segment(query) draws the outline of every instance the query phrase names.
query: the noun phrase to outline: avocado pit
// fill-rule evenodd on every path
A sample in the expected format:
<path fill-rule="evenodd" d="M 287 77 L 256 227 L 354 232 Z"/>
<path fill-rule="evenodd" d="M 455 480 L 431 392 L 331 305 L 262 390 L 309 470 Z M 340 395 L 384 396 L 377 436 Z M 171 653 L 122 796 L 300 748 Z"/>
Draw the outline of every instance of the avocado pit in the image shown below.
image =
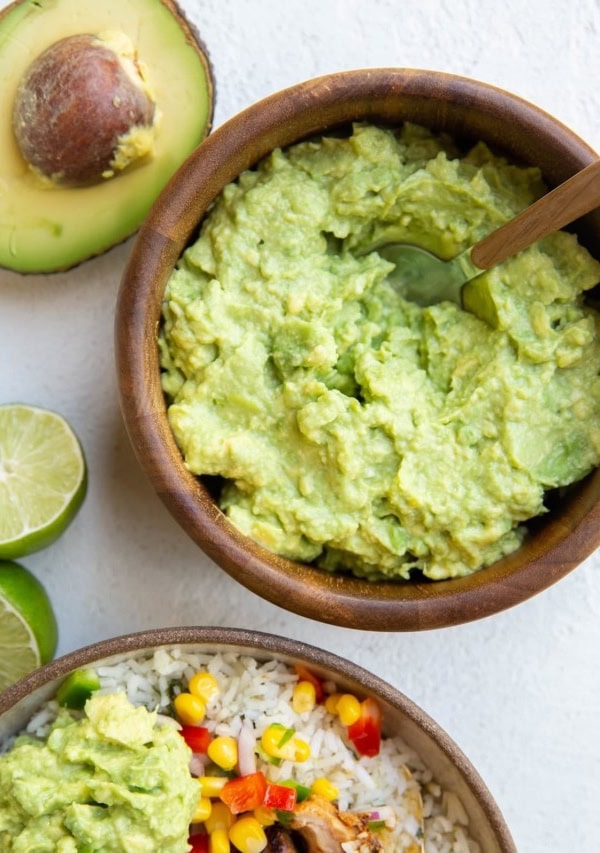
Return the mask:
<path fill-rule="evenodd" d="M 13 109 L 13 129 L 22 157 L 33 170 L 56 185 L 74 187 L 91 185 L 102 182 L 151 154 L 157 120 L 157 111 L 131 43 L 123 33 L 107 33 L 98 35 L 80 34 L 61 39 L 45 50 L 27 69 L 18 86 Z"/>

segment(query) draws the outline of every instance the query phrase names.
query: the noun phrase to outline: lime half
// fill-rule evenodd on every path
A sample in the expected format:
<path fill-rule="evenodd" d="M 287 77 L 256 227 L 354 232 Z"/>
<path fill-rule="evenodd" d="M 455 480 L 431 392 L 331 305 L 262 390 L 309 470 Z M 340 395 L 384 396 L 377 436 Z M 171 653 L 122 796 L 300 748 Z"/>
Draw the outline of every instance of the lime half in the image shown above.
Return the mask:
<path fill-rule="evenodd" d="M 60 535 L 74 517 L 84 498 L 87 480 L 85 459 L 78 439 L 66 420 L 59 414 L 39 408 L 22 404 L 0 405 L 0 558 L 13 559 L 46 547 Z"/>
<path fill-rule="evenodd" d="M 41 665 L 51 660 L 56 649 L 57 641 L 57 625 L 52 606 L 42 585 L 28 570 L 16 563 L 0 560 L 0 691 Z"/>

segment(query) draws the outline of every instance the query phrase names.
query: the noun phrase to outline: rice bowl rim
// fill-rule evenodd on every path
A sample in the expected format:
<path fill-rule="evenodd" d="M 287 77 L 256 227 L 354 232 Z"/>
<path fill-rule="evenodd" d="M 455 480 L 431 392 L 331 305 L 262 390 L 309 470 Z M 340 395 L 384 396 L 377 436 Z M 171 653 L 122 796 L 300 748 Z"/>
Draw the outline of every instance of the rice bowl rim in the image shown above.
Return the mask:
<path fill-rule="evenodd" d="M 516 853 L 516 848 L 501 812 L 481 776 L 463 752 L 438 723 L 403 693 L 366 669 L 334 653 L 303 642 L 263 632 L 236 628 L 196 626 L 153 629 L 122 635 L 94 643 L 63 655 L 20 680 L 0 694 L 0 742 L 23 728 L 39 707 L 54 696 L 61 681 L 72 671 L 88 666 L 116 664 L 129 658 L 152 654 L 160 648 L 171 650 L 177 648 L 188 654 L 233 653 L 253 657 L 258 660 L 274 659 L 289 665 L 299 662 L 305 663 L 317 674 L 336 681 L 337 685 L 363 695 L 373 695 L 381 702 L 388 725 L 383 728 L 387 736 L 400 735 L 418 754 L 445 788 L 456 789 L 457 781 L 462 789 L 458 792 L 472 824 L 477 819 L 476 825 L 492 840 L 498 853 Z M 439 776 L 439 767 L 444 767 L 447 775 L 454 778 L 454 785 L 447 786 Z M 438 769 L 432 767 L 431 753 L 435 753 Z M 409 731 L 408 736 L 400 729 L 404 724 Z M 423 746 L 428 746 L 427 757 L 423 755 Z M 415 745 L 415 736 L 421 741 Z"/>

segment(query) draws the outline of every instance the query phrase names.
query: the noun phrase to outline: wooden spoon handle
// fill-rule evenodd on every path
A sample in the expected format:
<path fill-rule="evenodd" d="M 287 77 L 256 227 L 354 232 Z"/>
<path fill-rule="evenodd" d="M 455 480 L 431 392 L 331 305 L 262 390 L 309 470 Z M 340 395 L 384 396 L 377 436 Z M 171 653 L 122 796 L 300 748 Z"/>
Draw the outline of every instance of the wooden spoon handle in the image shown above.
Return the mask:
<path fill-rule="evenodd" d="M 497 229 L 477 243 L 471 251 L 471 260 L 481 269 L 488 269 L 526 248 L 539 239 L 560 229 L 600 205 L 600 158 L 545 195 L 514 218 Z"/>

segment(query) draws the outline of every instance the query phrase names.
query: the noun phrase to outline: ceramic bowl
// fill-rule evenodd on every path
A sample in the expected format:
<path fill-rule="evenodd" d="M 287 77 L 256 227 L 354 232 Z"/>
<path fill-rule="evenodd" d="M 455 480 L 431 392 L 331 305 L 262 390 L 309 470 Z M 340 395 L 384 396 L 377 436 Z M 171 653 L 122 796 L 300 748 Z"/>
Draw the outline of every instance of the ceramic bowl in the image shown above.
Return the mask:
<path fill-rule="evenodd" d="M 160 380 L 156 339 L 163 293 L 169 274 L 220 189 L 275 148 L 360 120 L 397 126 L 407 119 L 468 141 L 483 140 L 513 160 L 539 166 L 549 186 L 558 184 L 597 158 L 592 149 L 556 119 L 516 96 L 476 81 L 436 72 L 400 69 L 372 69 L 330 75 L 292 87 L 253 105 L 220 127 L 193 154 L 163 192 L 139 234 L 122 281 L 116 315 L 116 349 L 122 411 L 135 452 L 162 500 L 185 530 L 217 564 L 253 592 L 281 606 L 311 618 L 348 627 L 384 631 L 419 630 L 453 625 L 493 614 L 527 599 L 557 581 L 585 558 L 600 544 L 600 472 L 594 474 L 567 493 L 549 514 L 531 524 L 528 539 L 518 551 L 490 567 L 466 577 L 440 582 L 373 582 L 330 573 L 273 555 L 237 531 L 220 511 L 206 483 L 186 470 L 168 424 Z M 596 213 L 577 224 L 581 239 L 592 251 L 600 249 L 600 218 Z"/>
<path fill-rule="evenodd" d="M 70 673 L 79 668 L 117 662 L 121 659 L 148 654 L 161 647 L 177 647 L 190 652 L 222 652 L 229 651 L 251 655 L 261 660 L 275 658 L 290 664 L 302 662 L 322 678 L 335 680 L 339 687 L 360 696 L 369 695 L 378 698 L 383 710 L 384 730 L 387 735 L 398 735 L 418 753 L 441 785 L 459 796 L 469 818 L 469 832 L 486 853 L 517 853 L 502 815 L 485 784 L 470 762 L 446 733 L 425 713 L 403 694 L 364 669 L 333 654 L 306 644 L 259 632 L 222 628 L 188 627 L 151 630 L 103 641 L 70 653 L 37 670 L 0 694 L 0 741 L 22 729 L 43 702 L 52 697 L 61 681 Z"/>

